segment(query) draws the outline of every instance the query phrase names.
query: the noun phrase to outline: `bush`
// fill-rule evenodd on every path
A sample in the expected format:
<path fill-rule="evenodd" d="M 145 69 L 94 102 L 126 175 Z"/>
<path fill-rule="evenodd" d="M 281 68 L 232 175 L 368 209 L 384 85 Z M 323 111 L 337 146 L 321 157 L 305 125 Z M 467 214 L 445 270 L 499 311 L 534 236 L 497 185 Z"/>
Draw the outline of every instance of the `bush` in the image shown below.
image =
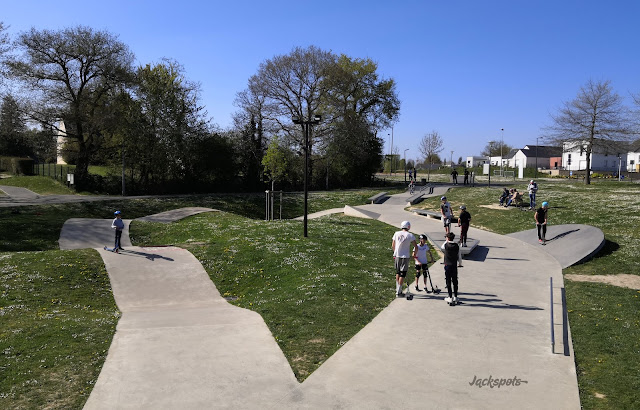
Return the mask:
<path fill-rule="evenodd" d="M 34 162 L 31 158 L 8 157 L 0 157 L 0 170 L 7 171 L 15 175 L 33 175 L 33 170 Z"/>

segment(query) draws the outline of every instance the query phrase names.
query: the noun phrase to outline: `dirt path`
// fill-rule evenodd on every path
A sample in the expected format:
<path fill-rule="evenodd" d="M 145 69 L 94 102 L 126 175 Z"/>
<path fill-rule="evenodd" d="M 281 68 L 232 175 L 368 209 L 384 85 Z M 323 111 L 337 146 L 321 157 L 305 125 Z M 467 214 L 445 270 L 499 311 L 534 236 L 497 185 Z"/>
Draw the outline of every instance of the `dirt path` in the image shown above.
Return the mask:
<path fill-rule="evenodd" d="M 568 274 L 563 277 L 570 280 L 582 282 L 605 283 L 616 286 L 629 288 L 637 290 L 640 290 L 640 276 L 629 274 L 607 275 L 586 275 Z"/>

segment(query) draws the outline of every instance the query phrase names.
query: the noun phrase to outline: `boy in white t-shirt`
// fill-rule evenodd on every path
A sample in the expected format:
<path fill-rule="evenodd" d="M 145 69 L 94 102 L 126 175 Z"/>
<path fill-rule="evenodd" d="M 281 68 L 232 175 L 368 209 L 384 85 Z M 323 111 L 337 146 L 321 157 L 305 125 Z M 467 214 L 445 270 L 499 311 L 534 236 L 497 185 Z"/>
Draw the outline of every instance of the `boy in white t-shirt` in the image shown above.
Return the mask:
<path fill-rule="evenodd" d="M 415 258 L 417 253 L 417 247 L 415 237 L 409 230 L 411 226 L 409 221 L 403 221 L 401 224 L 401 230 L 394 233 L 392 240 L 392 249 L 395 262 L 396 280 L 396 295 L 399 297 L 405 296 L 402 290 L 402 286 L 408 270 L 408 264 L 409 260 L 412 256 L 411 250 L 413 246 L 413 258 Z"/>
<path fill-rule="evenodd" d="M 415 259 L 416 277 L 415 287 L 416 291 L 421 291 L 418 286 L 419 282 L 419 278 L 422 273 L 423 276 L 424 288 L 428 293 L 427 286 L 427 276 L 429 272 L 429 264 L 434 263 L 433 257 L 430 252 L 429 246 L 426 242 L 427 240 L 427 236 L 423 234 L 419 234 L 419 242 L 417 245 L 416 255 Z"/>

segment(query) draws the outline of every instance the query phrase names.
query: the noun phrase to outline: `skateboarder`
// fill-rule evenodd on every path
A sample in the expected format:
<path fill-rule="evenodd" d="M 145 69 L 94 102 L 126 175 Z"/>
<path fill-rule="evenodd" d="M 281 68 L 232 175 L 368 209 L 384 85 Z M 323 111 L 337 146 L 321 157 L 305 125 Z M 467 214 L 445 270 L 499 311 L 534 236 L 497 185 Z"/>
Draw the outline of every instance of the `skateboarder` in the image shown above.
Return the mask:
<path fill-rule="evenodd" d="M 418 286 L 419 282 L 419 278 L 421 274 L 423 275 L 424 289 L 427 290 L 427 277 L 429 270 L 429 264 L 434 263 L 433 257 L 429 250 L 429 246 L 426 242 L 427 240 L 427 236 L 423 234 L 419 234 L 419 242 L 417 246 L 417 250 L 415 259 L 416 277 L 415 287 L 416 291 L 421 291 Z"/>
<path fill-rule="evenodd" d="M 458 295 L 458 273 L 457 268 L 462 266 L 462 260 L 459 245 L 454 242 L 455 237 L 455 233 L 448 233 L 446 242 L 441 247 L 444 254 L 444 266 L 446 283 L 448 292 L 448 297 L 444 300 L 451 305 L 459 304 Z"/>
<path fill-rule="evenodd" d="M 548 212 L 548 202 L 545 201 L 540 208 L 538 208 L 534 215 L 534 218 L 536 222 L 538 238 L 539 238 L 539 244 L 546 245 L 547 216 Z"/>
<path fill-rule="evenodd" d="M 111 228 L 115 229 L 115 244 L 113 250 L 114 252 L 119 253 L 119 250 L 124 250 L 121 246 L 121 239 L 122 231 L 124 228 L 124 223 L 121 218 L 121 211 L 118 210 L 114 212 L 115 217 L 112 223 Z"/>
<path fill-rule="evenodd" d="M 413 258 L 415 258 L 417 254 L 417 247 L 414 235 L 409 232 L 411 225 L 409 221 L 403 221 L 401 224 L 401 230 L 394 233 L 392 240 L 392 249 L 395 262 L 396 278 L 396 293 L 398 297 L 403 297 L 402 286 L 408 270 L 408 263 L 411 256 L 411 250 L 413 246 Z"/>

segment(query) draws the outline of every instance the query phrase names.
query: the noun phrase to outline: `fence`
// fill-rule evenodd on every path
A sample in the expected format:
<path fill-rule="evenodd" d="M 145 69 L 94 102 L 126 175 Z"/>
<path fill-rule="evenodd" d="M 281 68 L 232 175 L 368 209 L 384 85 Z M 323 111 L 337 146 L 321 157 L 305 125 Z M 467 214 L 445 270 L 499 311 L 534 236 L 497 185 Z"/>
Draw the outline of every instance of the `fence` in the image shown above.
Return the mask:
<path fill-rule="evenodd" d="M 68 181 L 72 184 L 74 183 L 73 178 L 73 171 L 75 170 L 75 166 L 53 164 L 51 163 L 35 163 L 32 171 L 33 175 L 44 176 L 48 176 L 59 181 L 65 185 Z"/>

